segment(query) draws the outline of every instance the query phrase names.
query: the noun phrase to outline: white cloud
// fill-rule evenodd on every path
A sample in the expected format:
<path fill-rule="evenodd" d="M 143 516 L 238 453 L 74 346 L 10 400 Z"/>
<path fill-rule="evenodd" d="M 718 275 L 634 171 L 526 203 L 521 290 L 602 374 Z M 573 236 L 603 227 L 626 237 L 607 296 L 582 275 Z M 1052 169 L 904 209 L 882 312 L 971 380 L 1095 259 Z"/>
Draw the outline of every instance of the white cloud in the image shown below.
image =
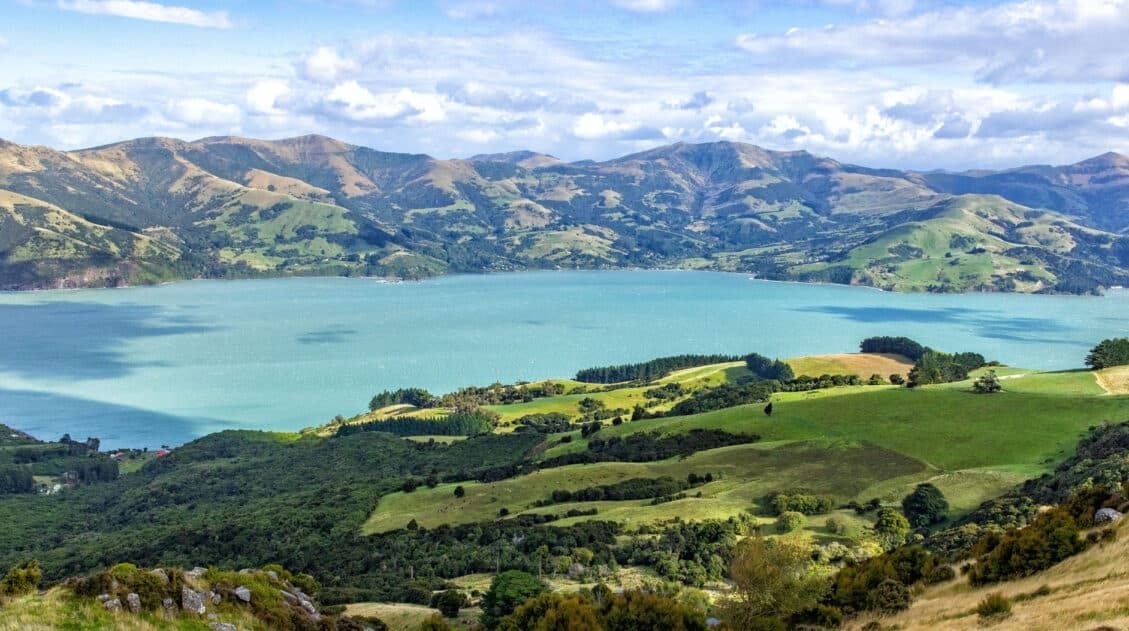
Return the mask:
<path fill-rule="evenodd" d="M 64 10 L 97 15 L 108 15 L 157 22 L 181 24 L 205 28 L 227 29 L 232 26 L 226 11 L 207 12 L 185 7 L 162 4 L 138 0 L 58 0 L 57 6 Z"/>
<path fill-rule="evenodd" d="M 462 0 L 444 3 L 444 12 L 446 16 L 455 20 L 469 20 L 494 17 L 508 12 L 514 8 L 512 0 Z"/>
<path fill-rule="evenodd" d="M 316 49 L 304 59 L 301 67 L 303 76 L 311 80 L 326 83 L 332 83 L 341 75 L 356 71 L 357 64 L 352 60 L 341 57 L 335 48 L 328 46 L 323 46 Z"/>
<path fill-rule="evenodd" d="M 1114 51 L 1129 38 L 1129 0 L 1029 0 L 1004 4 L 953 6 L 902 17 L 820 28 L 795 28 L 782 35 L 741 34 L 736 40 L 737 46 L 750 53 L 757 62 L 794 67 L 837 67 L 854 69 L 868 67 L 946 66 L 969 72 L 979 81 L 996 84 L 1019 82 L 1092 82 L 1098 80 L 1121 80 L 1129 78 L 1129 63 Z"/>
<path fill-rule="evenodd" d="M 277 80 L 259 80 L 247 91 L 245 100 L 251 113 L 270 115 L 283 113 L 279 106 L 279 101 L 291 93 L 291 89 L 287 81 Z"/>
<path fill-rule="evenodd" d="M 619 121 L 607 118 L 600 114 L 590 112 L 579 117 L 573 125 L 572 130 L 576 137 L 585 140 L 627 140 L 636 141 L 661 139 L 665 135 L 659 130 L 646 127 L 638 122 L 628 121 Z"/>
<path fill-rule="evenodd" d="M 436 95 L 417 92 L 406 88 L 388 92 L 374 93 L 354 80 L 349 80 L 336 86 L 325 96 L 323 105 L 328 112 L 354 122 L 380 124 L 406 119 L 430 123 L 444 120 L 445 114 L 441 101 Z"/>
<path fill-rule="evenodd" d="M 471 142 L 483 144 L 489 143 L 497 140 L 501 137 L 496 131 L 488 129 L 469 129 L 458 132 L 457 136 Z"/>
<path fill-rule="evenodd" d="M 202 98 L 194 98 L 173 99 L 168 102 L 165 108 L 165 112 L 171 120 L 192 125 L 214 125 L 225 126 L 239 123 L 242 117 L 242 111 L 238 106 L 231 104 L 226 104 Z"/>

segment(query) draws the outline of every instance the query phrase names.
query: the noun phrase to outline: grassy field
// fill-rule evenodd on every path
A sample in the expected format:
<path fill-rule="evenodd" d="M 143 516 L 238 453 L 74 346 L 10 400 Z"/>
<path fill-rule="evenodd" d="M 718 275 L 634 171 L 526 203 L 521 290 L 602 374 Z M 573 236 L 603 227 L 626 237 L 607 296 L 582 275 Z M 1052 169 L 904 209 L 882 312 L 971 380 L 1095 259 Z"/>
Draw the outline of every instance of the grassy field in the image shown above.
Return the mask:
<path fill-rule="evenodd" d="M 1118 367 L 1110 368 L 1092 373 L 1096 379 L 1097 384 L 1106 392 L 1110 394 L 1129 394 L 1129 366 L 1120 366 Z"/>
<path fill-rule="evenodd" d="M 848 375 L 854 374 L 866 379 L 875 373 L 886 379 L 892 374 L 907 375 L 914 362 L 902 356 L 890 354 L 874 354 L 854 353 L 810 356 L 787 359 L 786 361 L 797 376 Z"/>
<path fill-rule="evenodd" d="M 345 615 L 375 617 L 387 624 L 390 631 L 416 631 L 425 620 L 438 613 L 436 609 L 419 605 L 403 603 L 355 603 L 347 606 Z M 448 622 L 457 627 L 468 626 L 473 626 L 481 615 L 481 610 L 474 608 L 465 608 L 460 611 L 459 619 L 449 619 Z"/>
<path fill-rule="evenodd" d="M 925 465 L 913 459 L 872 445 L 831 439 L 796 442 L 787 441 L 733 446 L 700 452 L 684 458 L 648 463 L 609 462 L 544 469 L 524 476 L 491 483 L 464 482 L 385 495 L 363 528 L 365 533 L 378 533 L 404 527 L 412 518 L 422 527 L 478 522 L 497 518 L 502 507 L 514 515 L 523 513 L 562 514 L 573 508 L 598 508 L 597 519 L 619 521 L 629 526 L 681 517 L 685 519 L 724 518 L 750 509 L 767 493 L 774 490 L 801 490 L 851 498 L 870 486 L 884 480 L 924 472 Z M 700 491 L 703 495 L 652 506 L 648 500 L 565 503 L 536 508 L 533 503 L 546 498 L 556 489 L 576 490 L 632 478 L 685 477 L 690 473 L 709 474 L 722 478 L 693 489 L 691 495 Z M 455 487 L 462 485 L 466 496 L 457 499 L 453 493 Z M 579 517 L 555 522 L 567 524 L 594 517 Z"/>
<path fill-rule="evenodd" d="M 495 519 L 503 507 L 513 516 L 525 512 L 562 514 L 571 508 L 598 508 L 598 516 L 559 520 L 560 525 L 587 519 L 610 519 L 630 526 L 680 517 L 686 519 L 722 518 L 754 509 L 767 491 L 802 491 L 832 495 L 840 501 L 876 498 L 895 503 L 921 481 L 930 480 L 947 495 L 955 512 L 966 511 L 1026 479 L 1041 474 L 1070 453 L 1080 435 L 1092 424 L 1129 418 L 1129 397 L 1105 395 L 1091 373 L 1083 371 L 1044 373 L 1002 368 L 1004 393 L 980 396 L 971 392 L 969 382 L 911 389 L 888 386 L 858 386 L 774 395 L 774 414 L 767 418 L 760 405 L 741 406 L 693 416 L 641 420 L 601 429 L 602 439 L 649 431 L 671 436 L 698 428 L 760 435 L 761 442 L 700 452 L 684 458 L 650 463 L 601 463 L 546 469 L 521 477 L 488 484 L 462 483 L 467 496 L 456 500 L 452 484 L 385 496 L 363 528 L 368 534 L 401 528 L 412 518 L 425 527 Z M 532 506 L 556 489 L 574 490 L 635 477 L 676 477 L 710 472 L 722 478 L 692 491 L 703 495 L 652 506 L 644 500 Z M 552 436 L 542 458 L 586 450 L 587 440 L 574 431 L 570 443 L 560 444 L 561 435 Z M 715 378 L 724 372 L 693 368 L 694 378 Z M 810 536 L 818 535 L 822 523 L 812 519 L 807 529 Z"/>

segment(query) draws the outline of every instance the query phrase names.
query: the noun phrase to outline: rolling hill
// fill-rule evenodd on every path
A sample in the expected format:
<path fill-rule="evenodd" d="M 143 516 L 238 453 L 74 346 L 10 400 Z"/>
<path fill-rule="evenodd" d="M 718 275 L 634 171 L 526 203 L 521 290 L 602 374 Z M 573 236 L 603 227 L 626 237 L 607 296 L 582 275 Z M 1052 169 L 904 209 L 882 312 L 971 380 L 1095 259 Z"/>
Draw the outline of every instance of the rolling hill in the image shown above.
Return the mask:
<path fill-rule="evenodd" d="M 567 163 L 529 150 L 443 161 L 426 155 L 383 152 L 315 135 L 273 141 L 219 136 L 188 142 L 166 138 L 144 138 L 84 150 L 64 152 L 0 141 L 0 194 L 6 218 L 0 226 L 0 289 L 117 285 L 183 278 L 282 275 L 370 275 L 416 279 L 446 273 L 551 268 L 681 267 L 753 273 L 765 278 L 862 284 L 896 291 L 952 291 L 1093 292 L 1129 281 L 1129 159 L 1112 153 L 1065 167 L 1027 167 L 999 173 L 922 173 L 860 167 L 799 151 L 773 151 L 741 143 L 673 144 L 607 161 Z M 72 244 L 62 248 L 43 217 L 44 209 L 73 215 Z"/>

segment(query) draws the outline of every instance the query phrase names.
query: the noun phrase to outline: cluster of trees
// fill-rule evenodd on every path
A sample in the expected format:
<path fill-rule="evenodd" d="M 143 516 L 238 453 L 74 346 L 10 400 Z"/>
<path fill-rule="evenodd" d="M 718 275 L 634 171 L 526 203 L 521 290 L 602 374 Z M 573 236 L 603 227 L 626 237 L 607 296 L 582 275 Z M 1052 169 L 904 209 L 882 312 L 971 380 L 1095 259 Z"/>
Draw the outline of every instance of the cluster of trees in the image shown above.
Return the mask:
<path fill-rule="evenodd" d="M 783 382 L 791 381 L 795 376 L 792 370 L 788 364 L 778 359 L 772 359 L 756 353 L 751 353 L 744 358 L 748 370 L 761 379 Z"/>
<path fill-rule="evenodd" d="M 742 356 L 716 355 L 684 354 L 653 359 L 645 362 L 589 368 L 578 371 L 575 379 L 582 382 L 607 384 L 634 381 L 652 381 L 663 377 L 676 370 L 718 363 L 741 361 Z"/>
<path fill-rule="evenodd" d="M 0 495 L 23 493 L 32 493 L 35 489 L 34 477 L 29 467 L 17 465 L 10 465 L 8 466 L 0 466 Z"/>
<path fill-rule="evenodd" d="M 537 413 L 523 416 L 513 421 L 516 426 L 515 431 L 533 431 L 544 434 L 548 434 L 566 432 L 572 429 L 572 425 L 570 417 L 566 414 L 553 412 L 554 413 Z"/>
<path fill-rule="evenodd" d="M 916 362 L 930 349 L 911 339 L 906 337 L 877 336 L 864 339 L 860 344 L 860 352 L 864 353 L 887 354 L 894 354 L 901 355 L 912 361 Z"/>
<path fill-rule="evenodd" d="M 922 529 L 944 521 L 949 509 L 949 504 L 940 490 L 934 485 L 930 483 L 923 483 L 917 485 L 912 493 L 906 496 L 902 502 L 902 512 L 911 526 L 918 529 Z"/>
<path fill-rule="evenodd" d="M 674 405 L 666 415 L 671 416 L 681 416 L 695 414 L 747 404 L 766 402 L 777 388 L 775 382 L 767 381 L 742 384 L 732 384 L 728 383 L 710 388 L 704 388 L 696 391 L 688 398 Z"/>
<path fill-rule="evenodd" d="M 1085 549 L 1086 543 L 1080 536 L 1080 530 L 1074 516 L 1065 508 L 1057 507 L 1037 516 L 1031 524 L 1024 528 L 1011 530 L 1001 534 L 991 530 L 976 544 L 972 554 L 978 558 L 978 562 L 969 573 L 969 580 L 974 585 L 988 584 L 1027 576 L 1046 569 Z"/>
<path fill-rule="evenodd" d="M 664 629 L 672 631 L 704 631 L 708 628 L 704 609 L 652 591 L 633 590 L 615 593 L 601 584 L 592 589 L 573 594 L 551 593 L 544 590 L 525 600 L 508 615 L 494 622 L 492 617 L 484 616 L 484 627 L 506 631 L 565 629 L 572 631 L 632 631 L 644 629 Z"/>
<path fill-rule="evenodd" d="M 1097 370 L 1116 366 L 1129 365 L 1129 338 L 1113 338 L 1103 340 L 1090 351 L 1085 360 L 1086 365 L 1092 369 Z"/>
<path fill-rule="evenodd" d="M 952 579 L 955 575 L 951 568 L 940 563 L 936 557 L 920 546 L 903 546 L 892 551 L 843 568 L 834 577 L 824 603 L 837 608 L 848 615 L 865 611 L 892 613 L 906 609 L 912 604 L 912 591 L 915 585 L 942 582 Z"/>
<path fill-rule="evenodd" d="M 924 385 L 955 382 L 967 379 L 969 372 L 987 365 L 985 358 L 978 353 L 970 352 L 965 352 L 950 354 L 937 351 L 927 350 L 916 362 L 909 373 L 908 386 L 913 387 Z"/>
<path fill-rule="evenodd" d="M 557 396 L 565 393 L 565 385 L 555 382 L 543 382 L 534 384 L 527 383 L 511 384 L 496 383 L 489 386 L 469 386 L 441 396 L 437 396 L 422 388 L 407 388 L 380 392 L 369 401 L 369 409 L 373 411 L 389 406 L 406 404 L 419 408 L 448 407 L 456 409 L 467 409 L 487 405 L 499 405 L 526 402 L 539 398 Z"/>
<path fill-rule="evenodd" d="M 338 426 L 336 436 L 345 436 L 365 432 L 384 432 L 399 436 L 439 435 L 473 436 L 492 433 L 495 428 L 497 417 L 485 410 L 476 410 L 468 412 L 453 412 L 444 417 L 415 417 L 399 416 L 386 419 Z"/>
<path fill-rule="evenodd" d="M 682 397 L 688 393 L 687 389 L 677 382 L 673 382 L 644 391 L 644 397 L 649 399 L 664 400 L 676 399 Z"/>
<path fill-rule="evenodd" d="M 665 435 L 655 432 L 641 432 L 621 437 L 614 436 L 607 439 L 595 438 L 590 439 L 587 449 L 589 453 L 598 456 L 604 461 L 643 462 L 660 460 L 726 446 L 756 442 L 760 437 L 754 434 L 733 434 L 721 430 L 696 428 L 686 433 L 677 435 Z"/>
<path fill-rule="evenodd" d="M 712 474 L 707 473 L 704 477 L 694 474 L 686 480 L 677 480 L 670 477 L 648 478 L 631 478 L 610 484 L 584 488 L 574 491 L 562 489 L 554 490 L 548 498 L 538 501 L 537 506 L 545 506 L 560 503 L 575 502 L 632 500 L 657 498 L 675 494 L 701 484 L 712 482 L 714 478 Z"/>
<path fill-rule="evenodd" d="M 830 497 L 807 494 L 788 494 L 776 492 L 769 494 L 766 498 L 766 504 L 775 516 L 787 512 L 796 512 L 806 515 L 818 515 L 825 514 L 834 509 L 834 502 Z"/>
<path fill-rule="evenodd" d="M 752 529 L 752 519 L 744 515 L 723 520 L 712 519 L 699 522 L 686 522 L 679 520 L 659 526 L 639 528 L 640 535 L 654 534 L 658 536 L 637 537 L 615 548 L 616 561 L 621 565 L 640 565 L 650 567 L 661 577 L 687 585 L 702 586 L 708 581 L 723 579 L 727 573 L 734 546 L 740 537 Z"/>

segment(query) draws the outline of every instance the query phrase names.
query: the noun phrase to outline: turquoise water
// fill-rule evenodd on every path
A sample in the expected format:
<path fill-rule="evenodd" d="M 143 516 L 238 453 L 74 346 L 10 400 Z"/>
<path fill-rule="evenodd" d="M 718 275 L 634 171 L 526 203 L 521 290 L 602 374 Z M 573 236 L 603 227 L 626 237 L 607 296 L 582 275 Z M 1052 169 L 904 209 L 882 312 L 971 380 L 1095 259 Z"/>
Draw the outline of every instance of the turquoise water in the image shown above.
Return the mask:
<path fill-rule="evenodd" d="M 375 391 L 413 385 L 440 392 L 465 385 L 569 375 L 586 366 L 626 362 L 679 353 L 759 353 L 776 356 L 853 351 L 861 338 L 876 334 L 907 335 L 937 348 L 977 351 L 1010 364 L 1042 369 L 1080 367 L 1089 347 L 1104 337 L 1129 335 L 1129 291 L 1115 291 L 1104 297 L 1025 296 L 1000 294 L 940 295 L 891 294 L 862 288 L 753 281 L 740 274 L 621 271 L 617 272 L 553 272 L 447 277 L 419 283 L 388 284 L 369 280 L 333 278 L 187 282 L 155 287 L 0 294 L 0 421 L 44 438 L 99 436 L 107 447 L 173 445 L 225 428 L 298 429 L 362 410 Z"/>

